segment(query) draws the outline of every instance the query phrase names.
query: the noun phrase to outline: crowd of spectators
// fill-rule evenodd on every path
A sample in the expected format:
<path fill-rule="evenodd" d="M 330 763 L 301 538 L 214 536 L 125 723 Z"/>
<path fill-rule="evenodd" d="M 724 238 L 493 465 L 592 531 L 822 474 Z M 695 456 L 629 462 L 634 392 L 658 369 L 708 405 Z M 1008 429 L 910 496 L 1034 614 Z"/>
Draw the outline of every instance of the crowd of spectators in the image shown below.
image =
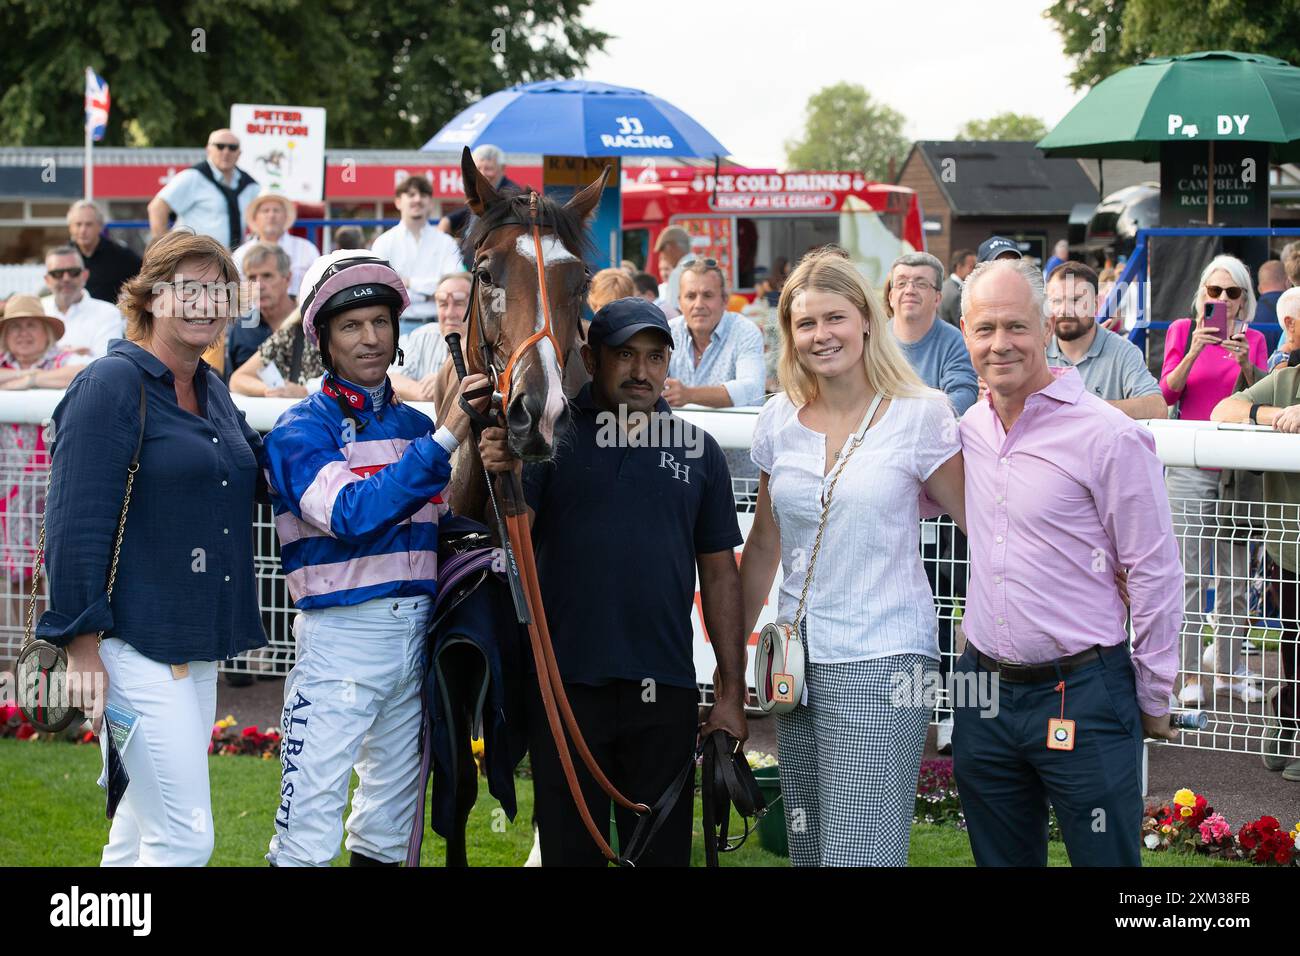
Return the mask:
<path fill-rule="evenodd" d="M 1048 366 L 1076 370 L 1086 391 L 1134 419 L 1242 422 L 1300 433 L 1300 243 L 1291 243 L 1252 274 L 1240 259 L 1219 254 L 1203 267 L 1188 315 L 1170 317 L 1159 375 L 1152 375 L 1141 349 L 1097 318 L 1120 270 L 1110 263 L 1099 271 L 1071 257 L 1068 244 L 1058 243 L 1044 269 Z M 1185 630 L 1176 695 L 1185 707 L 1209 707 L 1220 693 L 1249 705 L 1266 699 L 1251 627 L 1264 611 L 1281 609 L 1292 651 L 1281 656 L 1289 691 L 1268 701 L 1272 717 L 1294 718 L 1294 648 L 1300 559 L 1273 528 L 1285 515 L 1269 510 L 1267 520 L 1242 519 L 1250 502 L 1300 506 L 1300 478 L 1286 473 L 1167 466 L 1164 478 L 1183 565 Z M 238 167 L 239 141 L 228 129 L 210 135 L 205 160 L 172 179 L 149 206 L 155 236 L 177 224 L 232 247 L 241 278 L 256 285 L 256 299 L 205 357 L 239 395 L 305 398 L 324 374 L 320 353 L 303 334 L 297 299 L 302 276 L 320 250 L 292 232 L 296 204 L 278 194 L 257 191 Z M 688 230 L 674 225 L 661 231 L 653 248 L 655 276 L 630 260 L 592 275 L 586 300 L 592 314 L 617 299 L 638 297 L 657 304 L 669 322 L 673 345 L 663 397 L 671 407 L 757 407 L 782 387 L 779 361 L 783 347 L 778 306 L 792 265 L 783 258 L 756 269 L 752 300 L 731 290 L 722 264 L 697 254 Z M 125 331 L 116 296 L 141 265 L 137 255 L 105 234 L 106 218 L 97 204 L 79 200 L 67 210 L 69 242 L 47 251 L 42 295 L 12 297 L 0 322 L 0 389 L 63 387 Z M 395 187 L 400 223 L 373 239 L 373 250 L 390 261 L 410 292 L 411 304 L 402 316 L 401 359 L 388 372 L 402 400 L 437 402 L 447 386 L 445 334 L 464 330 L 472 291 L 463 242 L 474 221 L 468 210 L 430 222 L 432 187 L 422 176 L 410 176 Z M 920 380 L 946 395 L 958 417 L 989 393 L 975 372 L 963 336 L 963 285 L 979 263 L 1024 256 L 1017 241 L 993 235 L 976 250 L 958 249 L 945 265 L 927 252 L 902 255 L 890 267 L 878 296 L 893 339 Z M 964 592 L 965 536 L 922 532 L 922 554 L 932 589 L 960 602 Z M 20 449 L 30 466 L 46 449 L 29 425 L 0 427 L 0 442 L 10 457 Z M 500 151 L 489 147 L 475 153 L 480 170 L 502 190 L 512 189 Z M 6 521 L 4 563 L 13 572 L 12 550 L 29 546 L 31 528 Z M 574 393 L 586 380 L 577 344 L 566 362 L 565 389 Z M 330 236 L 337 248 L 364 248 L 366 236 L 356 227 L 341 227 Z M 41 502 L 20 497 L 17 485 L 9 491 L 8 513 L 40 512 Z M 954 652 L 953 623 L 941 615 L 940 642 L 946 662 Z M 1272 583 L 1260 608 L 1249 592 L 1262 571 Z M 1214 639 L 1207 649 L 1191 634 L 1201 621 Z M 1286 742 L 1285 721 L 1274 721 L 1273 741 Z M 738 477 L 747 475 L 748 461 L 729 457 Z M 817 253 L 845 254 L 828 246 Z"/>

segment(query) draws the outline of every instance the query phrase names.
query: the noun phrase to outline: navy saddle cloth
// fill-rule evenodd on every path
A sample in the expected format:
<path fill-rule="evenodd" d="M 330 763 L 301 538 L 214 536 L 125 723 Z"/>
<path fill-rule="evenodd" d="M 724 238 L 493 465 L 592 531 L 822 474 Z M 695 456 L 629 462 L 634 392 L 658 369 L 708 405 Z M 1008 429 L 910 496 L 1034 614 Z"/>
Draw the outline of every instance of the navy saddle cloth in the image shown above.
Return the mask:
<path fill-rule="evenodd" d="M 525 647 L 522 629 L 515 618 L 509 587 L 501 571 L 496 549 L 489 545 L 462 550 L 442 549 L 439 567 L 439 586 L 428 637 L 429 665 L 425 682 L 426 752 L 430 755 L 433 781 L 430 803 L 432 830 L 447 838 L 455 829 L 457 781 L 468 752 L 458 738 L 457 725 L 469 728 L 484 741 L 484 761 L 490 792 L 513 821 L 517 811 L 513 772 L 527 750 L 523 719 L 523 681 L 529 678 L 523 658 Z M 478 533 L 486 543 L 488 529 L 468 519 L 455 517 L 450 528 L 440 528 L 441 537 Z"/>

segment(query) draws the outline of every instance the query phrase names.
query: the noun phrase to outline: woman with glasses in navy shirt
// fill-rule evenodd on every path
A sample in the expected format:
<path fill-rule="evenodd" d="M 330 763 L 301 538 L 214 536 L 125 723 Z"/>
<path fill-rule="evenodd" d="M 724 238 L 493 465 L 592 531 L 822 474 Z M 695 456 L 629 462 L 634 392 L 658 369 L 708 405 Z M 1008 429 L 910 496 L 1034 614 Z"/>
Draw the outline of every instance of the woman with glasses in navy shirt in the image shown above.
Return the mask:
<path fill-rule="evenodd" d="M 135 733 L 121 755 L 131 781 L 118 806 L 101 865 L 203 866 L 211 855 L 214 839 L 206 753 L 215 716 L 217 662 L 266 643 L 256 597 L 251 531 L 264 454 L 261 439 L 235 407 L 225 386 L 200 357 L 237 311 L 238 273 L 225 247 L 209 237 L 183 231 L 170 233 L 148 247 L 140 273 L 123 287 L 120 306 L 126 317 L 127 340 L 113 340 L 106 356 L 90 364 L 73 382 L 56 410 L 51 485 L 46 511 L 46 555 L 51 607 L 41 618 L 37 636 L 68 649 L 68 669 L 88 691 L 79 701 L 99 732 L 105 702 L 139 715 Z M 132 453 L 141 437 L 141 390 L 145 401 L 143 439 L 110 603 L 106 586 Z"/>

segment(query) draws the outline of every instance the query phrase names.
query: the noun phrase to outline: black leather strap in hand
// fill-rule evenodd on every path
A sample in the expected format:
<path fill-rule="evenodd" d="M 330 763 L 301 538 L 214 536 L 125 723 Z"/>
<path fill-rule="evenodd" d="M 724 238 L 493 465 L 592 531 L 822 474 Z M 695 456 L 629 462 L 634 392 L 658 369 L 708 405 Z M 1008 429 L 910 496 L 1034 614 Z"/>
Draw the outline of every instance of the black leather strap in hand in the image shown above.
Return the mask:
<path fill-rule="evenodd" d="M 490 384 L 458 396 L 458 404 L 470 420 L 472 430 L 477 438 L 483 428 L 494 427 L 500 424 L 497 416 L 490 406 L 488 413 L 479 412 L 469 402 L 487 395 L 493 395 L 494 389 Z M 462 380 L 468 375 L 460 342 L 460 334 L 456 332 L 446 334 L 445 339 L 458 379 Z"/>
<path fill-rule="evenodd" d="M 718 867 L 718 853 L 739 850 L 751 832 L 749 817 L 760 818 L 766 811 L 767 805 L 737 740 L 720 729 L 711 733 L 704 743 L 701 778 L 701 797 L 706 860 L 706 866 Z M 733 804 L 743 823 L 744 833 L 734 845 L 728 842 L 730 812 Z"/>
<path fill-rule="evenodd" d="M 620 848 L 619 865 L 624 866 L 635 866 L 661 828 L 668 815 L 685 792 L 691 792 L 692 798 L 697 754 L 693 753 L 688 761 L 661 796 L 651 808 L 650 812 L 639 817 L 631 837 L 626 846 Z"/>
<path fill-rule="evenodd" d="M 751 832 L 748 818 L 759 818 L 766 812 L 767 805 L 738 742 L 724 731 L 718 729 L 705 738 L 700 752 L 694 754 L 648 813 L 641 817 L 619 859 L 621 865 L 634 866 L 644 853 L 683 794 L 692 791 L 697 757 L 702 753 L 701 794 L 706 866 L 718 867 L 718 853 L 740 849 Z M 734 845 L 727 842 L 730 811 L 733 805 L 744 820 L 744 833 Z"/>

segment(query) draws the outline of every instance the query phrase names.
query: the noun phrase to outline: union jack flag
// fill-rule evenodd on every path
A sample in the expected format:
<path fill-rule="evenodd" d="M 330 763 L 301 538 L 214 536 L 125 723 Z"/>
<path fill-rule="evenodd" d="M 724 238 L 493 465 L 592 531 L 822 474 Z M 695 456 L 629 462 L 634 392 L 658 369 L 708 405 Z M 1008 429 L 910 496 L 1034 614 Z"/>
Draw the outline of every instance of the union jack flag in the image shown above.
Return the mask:
<path fill-rule="evenodd" d="M 85 120 L 87 129 L 95 142 L 102 140 L 105 134 L 110 106 L 109 85 L 88 66 L 85 75 Z"/>

